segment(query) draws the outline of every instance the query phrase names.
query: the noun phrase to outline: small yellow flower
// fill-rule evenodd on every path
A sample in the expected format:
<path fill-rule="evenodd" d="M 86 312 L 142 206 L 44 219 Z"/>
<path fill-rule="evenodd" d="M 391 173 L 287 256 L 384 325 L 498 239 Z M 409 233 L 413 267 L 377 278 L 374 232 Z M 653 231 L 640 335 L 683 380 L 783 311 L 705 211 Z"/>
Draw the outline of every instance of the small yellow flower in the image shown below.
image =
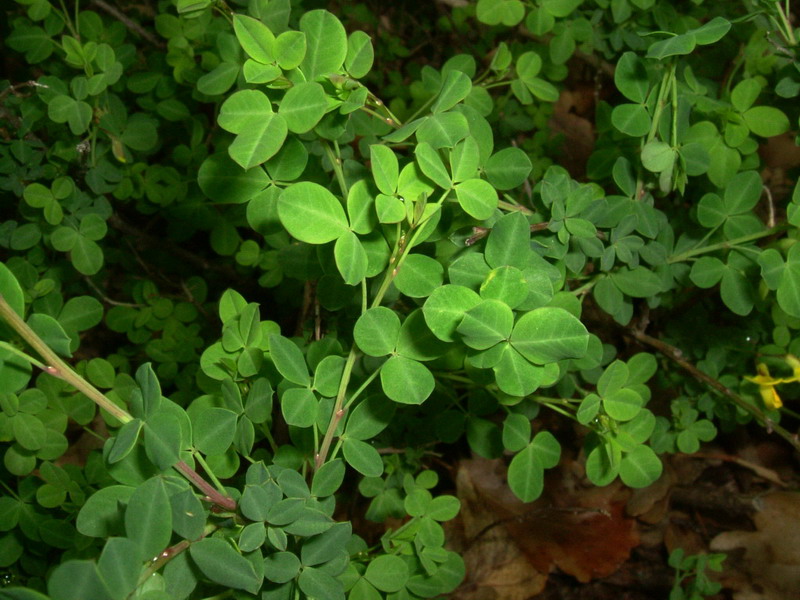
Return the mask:
<path fill-rule="evenodd" d="M 793 372 L 793 376 L 790 381 L 800 381 L 800 360 L 795 356 L 791 354 L 786 354 L 785 359 L 786 363 L 792 368 Z"/>
<path fill-rule="evenodd" d="M 757 366 L 758 375 L 754 376 L 745 376 L 745 379 L 758 385 L 762 399 L 767 409 L 774 410 L 780 408 L 783 404 L 775 388 L 776 385 L 790 381 L 794 381 L 794 378 L 788 379 L 775 378 L 771 377 L 767 365 L 760 362 Z"/>

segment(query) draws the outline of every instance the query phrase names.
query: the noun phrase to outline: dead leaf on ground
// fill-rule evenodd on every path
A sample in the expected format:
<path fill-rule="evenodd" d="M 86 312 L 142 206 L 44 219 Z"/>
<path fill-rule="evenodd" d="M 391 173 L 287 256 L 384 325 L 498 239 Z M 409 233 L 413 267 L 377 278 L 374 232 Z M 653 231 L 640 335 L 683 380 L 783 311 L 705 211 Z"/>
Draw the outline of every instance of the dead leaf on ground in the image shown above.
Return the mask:
<path fill-rule="evenodd" d="M 781 600 L 800 597 L 800 499 L 800 494 L 789 492 L 775 492 L 757 499 L 754 503 L 759 510 L 754 517 L 756 531 L 729 531 L 716 536 L 711 543 L 711 550 L 716 551 L 730 552 L 739 548 L 744 548 L 744 556 L 739 560 L 730 555 L 725 564 L 726 570 L 722 580 L 724 586 L 735 590 L 735 600 Z M 734 563 L 739 563 L 740 568 L 736 570 Z"/>
<path fill-rule="evenodd" d="M 460 462 L 457 478 L 458 495 L 462 503 L 462 510 L 451 537 L 467 563 L 467 580 L 453 597 L 460 600 L 519 599 L 529 598 L 543 590 L 549 573 L 557 568 L 583 582 L 610 575 L 629 557 L 631 549 L 639 543 L 636 522 L 623 514 L 628 493 L 617 484 L 599 488 L 583 488 L 575 484 L 574 473 L 562 467 L 548 478 L 545 495 L 535 503 L 525 504 L 514 497 L 506 483 L 506 466 L 499 460 L 472 459 Z"/>

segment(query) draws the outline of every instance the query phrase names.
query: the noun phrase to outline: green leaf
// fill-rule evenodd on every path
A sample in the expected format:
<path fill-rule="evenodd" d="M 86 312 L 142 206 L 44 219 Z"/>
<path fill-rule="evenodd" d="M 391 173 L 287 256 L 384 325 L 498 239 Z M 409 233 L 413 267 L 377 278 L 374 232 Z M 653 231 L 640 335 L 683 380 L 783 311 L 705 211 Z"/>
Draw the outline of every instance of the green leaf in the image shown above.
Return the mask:
<path fill-rule="evenodd" d="M 389 593 L 398 591 L 404 587 L 409 577 L 409 571 L 405 561 L 400 557 L 392 555 L 380 555 L 371 560 L 363 576 L 364 578 L 381 591 Z"/>
<path fill-rule="evenodd" d="M 19 412 L 9 419 L 13 437 L 22 448 L 35 451 L 41 449 L 45 444 L 47 432 L 45 426 L 37 416 Z"/>
<path fill-rule="evenodd" d="M 532 364 L 510 344 L 503 343 L 495 347 L 500 351 L 497 363 L 492 366 L 497 384 L 501 391 L 512 396 L 522 397 L 530 394 L 538 388 L 542 381 L 543 369 Z"/>
<path fill-rule="evenodd" d="M 221 127 L 237 135 L 235 140 L 228 148 L 228 152 L 232 159 L 246 170 L 261 164 L 276 154 L 281 147 L 286 137 L 288 129 L 283 116 L 274 113 L 269 98 L 262 92 L 255 90 L 241 90 L 228 97 L 221 107 L 218 122 Z"/>
<path fill-rule="evenodd" d="M 778 287 L 776 296 L 779 306 L 788 314 L 796 318 L 800 317 L 800 263 L 790 260 L 787 264 L 781 276 L 780 283 Z M 796 246 L 793 246 L 790 251 L 789 256 L 797 254 L 794 250 Z"/>
<path fill-rule="evenodd" d="M 692 30 L 691 32 L 694 36 L 697 44 L 704 45 L 712 44 L 718 41 L 727 34 L 731 27 L 731 23 L 723 17 L 717 16 L 704 24 L 700 27 Z"/>
<path fill-rule="evenodd" d="M 660 173 L 671 169 L 674 165 L 677 154 L 675 150 L 668 144 L 659 140 L 651 140 L 643 147 L 641 155 L 642 165 L 651 172 Z"/>
<path fill-rule="evenodd" d="M 404 202 L 399 197 L 382 194 L 378 194 L 375 203 L 376 212 L 380 223 L 398 223 L 402 221 L 406 218 L 406 207 Z"/>
<path fill-rule="evenodd" d="M 640 488 L 645 487 L 656 481 L 661 474 L 663 469 L 663 465 L 652 449 L 648 446 L 640 445 L 635 448 L 623 457 L 619 467 L 619 471 L 620 477 L 625 485 L 635 488 Z"/>
<path fill-rule="evenodd" d="M 194 446 L 206 455 L 220 455 L 226 452 L 232 443 L 235 435 L 237 414 L 226 408 L 210 407 L 197 414 L 193 421 L 192 433 Z"/>
<path fill-rule="evenodd" d="M 234 14 L 233 19 L 234 30 L 237 38 L 242 47 L 251 58 L 262 63 L 271 63 L 275 61 L 275 37 L 268 27 L 260 21 L 251 17 L 239 14 Z"/>
<path fill-rule="evenodd" d="M 470 135 L 454 147 L 450 156 L 450 162 L 452 174 L 452 181 L 459 182 L 476 177 L 478 167 L 480 162 L 480 150 L 475 138 Z"/>
<path fill-rule="evenodd" d="M 126 457 L 137 443 L 139 433 L 142 429 L 143 423 L 140 419 L 134 419 L 123 425 L 117 433 L 110 451 L 107 457 L 108 462 L 111 464 L 118 462 Z"/>
<path fill-rule="evenodd" d="M 498 204 L 498 198 L 497 193 L 489 182 L 479 179 L 469 179 L 460 183 L 455 186 L 456 195 L 459 203 L 466 213 L 478 220 L 485 220 L 492 216 Z"/>
<path fill-rule="evenodd" d="M 109 538 L 106 543 L 99 558 L 97 565 L 98 571 L 102 579 L 113 593 L 116 600 L 124 599 L 136 589 L 142 566 L 142 562 L 139 557 L 139 549 L 135 542 L 126 538 Z"/>
<path fill-rule="evenodd" d="M 644 267 L 638 267 L 631 269 L 625 267 L 611 274 L 611 279 L 618 289 L 628 296 L 636 298 L 647 298 L 657 295 L 661 290 L 661 282 L 656 274 Z"/>
<path fill-rule="evenodd" d="M 432 113 L 440 113 L 448 110 L 466 98 L 469 94 L 472 88 L 472 83 L 469 77 L 461 71 L 457 70 L 451 70 L 447 74 L 438 95 L 431 108 Z"/>
<path fill-rule="evenodd" d="M 344 64 L 346 70 L 350 76 L 356 79 L 360 79 L 366 76 L 372 67 L 374 58 L 374 52 L 370 36 L 363 31 L 357 30 L 350 34 L 348 41 L 347 52 Z"/>
<path fill-rule="evenodd" d="M 169 544 L 172 533 L 172 515 L 168 497 L 163 480 L 158 477 L 153 477 L 137 487 L 129 499 L 125 513 L 125 530 L 128 537 L 138 544 L 140 553 L 139 557 L 140 561 L 150 560 L 164 550 Z"/>
<path fill-rule="evenodd" d="M 485 166 L 485 172 L 490 184 L 500 190 L 510 190 L 523 184 L 532 170 L 532 164 L 527 154 L 521 149 L 514 147 L 510 147 L 499 151 L 490 157 Z"/>
<path fill-rule="evenodd" d="M 690 278 L 693 283 L 699 287 L 704 288 L 709 288 L 719 283 L 725 271 L 725 265 L 718 258 L 705 256 L 699 259 L 693 264 L 690 274 Z"/>
<path fill-rule="evenodd" d="M 264 564 L 265 578 L 269 581 L 276 583 L 285 583 L 290 581 L 296 577 L 300 569 L 301 565 L 299 558 L 294 553 L 282 551 L 270 554 L 265 557 Z"/>
<path fill-rule="evenodd" d="M 611 114 L 611 123 L 621 132 L 633 137 L 641 137 L 646 135 L 650 129 L 651 125 L 651 118 L 646 108 L 640 104 L 622 104 L 615 107 Z"/>
<path fill-rule="evenodd" d="M 561 18 L 569 16 L 574 10 L 580 6 L 582 0 L 543 0 L 541 4 L 542 8 L 554 17 Z"/>
<path fill-rule="evenodd" d="M 399 335 L 401 326 L 399 318 L 394 311 L 386 307 L 374 307 L 363 313 L 356 322 L 353 333 L 355 342 L 364 353 L 370 356 L 380 357 L 389 354 L 394 351 Z"/>
<path fill-rule="evenodd" d="M 336 240 L 334 250 L 334 254 L 337 267 L 345 283 L 349 285 L 357 285 L 364 279 L 367 273 L 368 265 L 368 258 L 365 250 L 357 235 L 351 231 L 348 231 Z"/>
<path fill-rule="evenodd" d="M 299 83 L 288 90 L 281 103 L 278 112 L 284 119 L 289 130 L 295 133 L 306 133 L 319 123 L 328 108 L 328 101 L 324 89 L 319 83 L 311 81 Z"/>
<path fill-rule="evenodd" d="M 543 490 L 544 478 L 544 469 L 533 444 L 527 446 L 512 459 L 509 465 L 507 477 L 509 486 L 515 495 L 524 502 L 531 502 L 540 496 Z"/>
<path fill-rule="evenodd" d="M 399 175 L 399 167 L 397 158 L 393 151 L 387 146 L 375 144 L 370 146 L 370 162 L 374 181 L 379 190 L 384 194 L 391 196 L 397 190 L 397 186 Z"/>
<path fill-rule="evenodd" d="M 374 447 L 365 442 L 351 438 L 345 438 L 343 442 L 342 449 L 344 457 L 348 464 L 361 474 L 367 477 L 380 477 L 383 472 L 383 463 L 380 455 Z"/>
<path fill-rule="evenodd" d="M 435 149 L 446 147 L 452 148 L 470 133 L 470 126 L 465 116 L 460 112 L 452 111 L 438 114 L 425 118 L 416 130 L 417 142 L 427 142 Z"/>
<path fill-rule="evenodd" d="M 278 64 L 283 70 L 291 70 L 297 68 L 302 62 L 305 57 L 307 47 L 306 38 L 303 32 L 290 30 L 282 33 L 275 39 L 275 53 Z"/>
<path fill-rule="evenodd" d="M 101 577 L 94 561 L 82 560 L 69 560 L 55 567 L 47 582 L 49 595 L 52 600 L 82 600 L 89 598 L 100 600 L 112 600 L 116 597 L 107 584 Z"/>
<path fill-rule="evenodd" d="M 435 336 L 444 341 L 454 341 L 454 335 L 459 324 L 467 311 L 481 302 L 481 298 L 472 290 L 462 286 L 449 284 L 436 289 L 428 298 L 423 307 L 423 313 L 428 326 Z"/>
<path fill-rule="evenodd" d="M 486 245 L 486 261 L 494 268 L 506 265 L 513 266 L 524 270 L 529 264 L 531 252 L 530 247 L 530 227 L 526 218 L 521 212 L 516 211 L 503 216 L 495 223 Z"/>
<path fill-rule="evenodd" d="M 577 318 L 562 308 L 552 307 L 542 307 L 523 315 L 516 324 L 510 339 L 512 345 L 529 360 L 537 364 L 545 364 L 568 358 L 581 358 L 587 351 L 589 335 L 583 323 Z"/>
<path fill-rule="evenodd" d="M 476 9 L 476 15 L 478 20 L 488 25 L 504 25 L 511 28 L 521 22 L 525 14 L 525 7 L 523 3 L 518 0 L 479 0 Z"/>
<path fill-rule="evenodd" d="M 279 199 L 278 206 L 278 214 L 281 221 L 291 235 L 301 241 L 312 244 L 323 244 L 334 240 L 345 234 L 349 230 L 347 218 L 341 203 L 330 191 L 316 183 L 304 181 L 292 185 L 284 190 Z"/>
<path fill-rule="evenodd" d="M 671 56 L 691 54 L 696 46 L 696 37 L 690 32 L 673 36 L 660 41 L 656 42 L 649 47 L 646 56 L 648 58 L 654 58 L 660 60 Z"/>
<path fill-rule="evenodd" d="M 257 167 L 245 170 L 225 153 L 219 153 L 210 156 L 203 161 L 198 172 L 198 184 L 205 195 L 215 202 L 226 203 L 245 203 L 269 185 L 269 178 L 262 168 Z"/>
<path fill-rule="evenodd" d="M 509 266 L 504 266 L 491 270 L 480 287 L 481 298 L 498 300 L 515 309 L 528 298 L 530 291 L 529 283 L 519 269 Z"/>
<path fill-rule="evenodd" d="M 206 524 L 208 514 L 193 490 L 188 488 L 170 497 L 173 519 L 173 530 L 180 536 L 186 539 L 193 541 L 200 538 L 203 534 L 203 530 Z"/>
<path fill-rule="evenodd" d="M 443 284 L 443 268 L 441 262 L 422 254 L 411 254 L 406 256 L 400 267 L 394 280 L 394 285 L 401 293 L 413 298 L 423 298 L 428 296 Z"/>
<path fill-rule="evenodd" d="M 262 577 L 257 575 L 251 562 L 241 555 L 226 541 L 220 538 L 205 538 L 190 545 L 189 551 L 192 559 L 202 573 L 212 581 L 227 587 L 245 590 L 255 595 L 261 587 Z"/>
<path fill-rule="evenodd" d="M 344 462 L 340 459 L 335 459 L 324 464 L 315 472 L 312 481 L 311 490 L 311 494 L 319 498 L 333 495 L 340 487 L 343 482 L 345 474 L 345 467 Z"/>
<path fill-rule="evenodd" d="M 618 421 L 628 421 L 632 419 L 641 411 L 643 400 L 641 396 L 633 390 L 629 388 L 620 388 L 602 396 L 603 406 L 609 416 Z"/>
<path fill-rule="evenodd" d="M 159 413 L 144 424 L 144 443 L 147 456 L 159 470 L 163 471 L 174 465 L 180 460 L 181 440 L 181 427 L 177 417 L 167 413 Z"/>
<path fill-rule="evenodd" d="M 734 215 L 744 213 L 753 209 L 758 202 L 763 191 L 763 184 L 760 176 L 757 171 L 750 170 L 739 173 L 731 179 L 724 192 L 724 203 L 725 209 L 728 215 Z"/>
<path fill-rule="evenodd" d="M 222 62 L 211 71 L 203 75 L 197 81 L 196 86 L 199 92 L 212 96 L 225 93 L 233 86 L 239 73 L 239 65 L 231 62 Z"/>
<path fill-rule="evenodd" d="M 790 123 L 787 115 L 777 108 L 769 106 L 756 106 L 744 112 L 743 117 L 748 128 L 757 135 L 764 137 L 771 137 L 783 134 L 790 129 Z"/>
<path fill-rule="evenodd" d="M 376 436 L 389 425 L 396 409 L 396 404 L 391 402 L 381 395 L 373 395 L 357 405 L 349 415 L 345 431 L 347 437 L 363 440 L 367 440 Z"/>
<path fill-rule="evenodd" d="M 388 397 L 396 402 L 406 404 L 420 404 L 428 398 L 434 389 L 435 382 L 430 370 L 421 363 L 412 359 L 400 356 L 393 356 L 382 366 L 380 374 L 381 382 L 384 392 Z"/>
<path fill-rule="evenodd" d="M 49 347 L 62 356 L 71 357 L 72 354 L 70 350 L 72 340 L 59 322 L 51 316 L 41 313 L 37 313 L 31 315 L 27 323 L 33 330 Z"/>
<path fill-rule="evenodd" d="M 452 186 L 452 182 L 445 166 L 437 151 L 432 148 L 429 144 L 422 142 L 417 145 L 415 149 L 415 154 L 417 163 L 424 174 L 440 187 L 448 191 Z M 450 73 L 460 73 L 457 70 Z"/>
<path fill-rule="evenodd" d="M 317 80 L 329 74 L 338 72 L 341 68 L 347 55 L 348 44 L 346 31 L 340 21 L 330 12 L 323 10 L 312 10 L 304 13 L 300 19 L 299 28 L 306 35 L 307 45 L 306 54 L 300 67 L 308 81 Z"/>
<path fill-rule="evenodd" d="M 514 315 L 508 305 L 498 300 L 484 300 L 466 312 L 457 330 L 464 338 L 464 343 L 470 347 L 480 350 L 485 350 L 498 343 L 507 339 L 511 334 L 514 322 Z"/>
<path fill-rule="evenodd" d="M 531 420 L 526 416 L 519 413 L 509 413 L 503 423 L 502 439 L 504 448 L 511 452 L 518 452 L 528 445 L 531 439 Z"/>
<path fill-rule="evenodd" d="M 92 108 L 88 103 L 76 100 L 66 95 L 59 95 L 52 99 L 48 105 L 48 115 L 51 120 L 57 123 L 69 123 L 70 131 L 75 135 L 82 135 L 88 128 L 92 118 Z"/>
<path fill-rule="evenodd" d="M 278 334 L 273 334 L 269 336 L 269 346 L 270 356 L 278 371 L 285 379 L 302 386 L 309 386 L 311 382 L 305 359 L 301 350 L 290 340 Z"/>
<path fill-rule="evenodd" d="M 614 81 L 617 88 L 627 99 L 635 103 L 644 103 L 647 98 L 649 87 L 649 79 L 644 62 L 635 52 L 625 52 L 618 61 L 614 73 Z"/>
<path fill-rule="evenodd" d="M 720 288 L 720 294 L 723 301 L 728 308 L 737 315 L 746 316 L 752 311 L 755 300 L 755 295 L 751 283 L 736 269 L 729 267 L 723 272 Z"/>
<path fill-rule="evenodd" d="M 81 534 L 92 537 L 107 538 L 111 536 L 123 534 L 123 510 L 136 488 L 124 485 L 112 485 L 100 489 L 91 496 L 81 508 L 76 521 L 76 528 Z"/>
<path fill-rule="evenodd" d="M 94 275 L 99 271 L 103 264 L 103 253 L 101 249 L 95 242 L 80 235 L 78 235 L 72 248 L 70 256 L 74 266 L 79 272 L 85 275 Z"/>
<path fill-rule="evenodd" d="M 315 423 L 318 415 L 319 407 L 319 403 L 314 393 L 309 388 L 292 388 L 285 391 L 281 398 L 281 410 L 287 424 L 298 427 L 310 427 Z"/>

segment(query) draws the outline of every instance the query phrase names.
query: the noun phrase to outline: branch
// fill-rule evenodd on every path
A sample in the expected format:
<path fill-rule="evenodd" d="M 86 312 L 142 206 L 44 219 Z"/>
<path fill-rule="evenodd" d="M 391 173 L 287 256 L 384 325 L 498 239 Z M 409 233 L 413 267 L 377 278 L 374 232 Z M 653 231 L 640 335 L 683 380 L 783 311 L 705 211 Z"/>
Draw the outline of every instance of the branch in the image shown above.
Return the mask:
<path fill-rule="evenodd" d="M 159 49 L 166 49 L 166 44 L 140 25 L 132 20 L 118 9 L 102 0 L 93 0 L 92 4 L 123 23 L 127 28 L 141 37 Z"/>
<path fill-rule="evenodd" d="M 44 364 L 31 357 L 29 361 L 40 368 L 45 372 L 68 383 L 122 423 L 127 423 L 133 420 L 133 416 L 124 409 L 114 403 L 77 373 L 51 349 L 25 321 L 18 315 L 0 293 L 0 316 L 43 358 Z M 187 464 L 183 461 L 179 461 L 174 467 L 208 496 L 210 500 L 224 509 L 232 512 L 236 510 L 237 505 L 235 500 L 220 493 Z"/>
<path fill-rule="evenodd" d="M 633 328 L 626 328 L 625 333 L 645 345 L 652 347 L 684 369 L 693 377 L 721 395 L 730 399 L 740 408 L 748 413 L 765 426 L 768 432 L 774 431 L 792 445 L 794 449 L 800 451 L 800 440 L 797 435 L 791 433 L 768 417 L 760 408 L 750 403 L 716 379 L 701 371 L 686 359 L 682 351 L 678 348 L 646 334 Z"/>

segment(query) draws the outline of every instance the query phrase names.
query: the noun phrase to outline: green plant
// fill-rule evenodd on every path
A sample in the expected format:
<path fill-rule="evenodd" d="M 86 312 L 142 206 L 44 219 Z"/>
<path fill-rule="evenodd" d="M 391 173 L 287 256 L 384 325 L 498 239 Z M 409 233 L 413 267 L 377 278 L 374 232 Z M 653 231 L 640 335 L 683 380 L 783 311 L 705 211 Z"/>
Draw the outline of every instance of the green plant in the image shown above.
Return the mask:
<path fill-rule="evenodd" d="M 669 565 L 675 569 L 675 580 L 670 596 L 670 600 L 698 600 L 717 593 L 721 590 L 721 584 L 709 580 L 706 574 L 706 568 L 718 572 L 722 570 L 722 563 L 726 557 L 724 554 L 714 554 L 710 555 L 702 554 L 685 556 L 682 549 L 676 549 L 670 554 Z"/>
<path fill-rule="evenodd" d="M 587 479 L 645 487 L 661 476 L 660 452 L 691 452 L 723 430 L 755 421 L 799 446 L 782 417 L 796 414 L 768 400 L 779 382 L 755 364 L 784 368 L 799 351 L 800 279 L 797 227 L 800 186 L 784 202 L 758 176 L 760 139 L 788 132 L 797 119 L 798 65 L 788 6 L 766 0 L 727 7 L 649 0 L 484 0 L 427 24 L 420 36 L 462 34 L 475 48 L 444 55 L 440 64 L 399 64 L 417 40 L 381 33 L 382 47 L 351 23 L 374 27 L 377 19 L 361 4 L 342 11 L 352 20 L 286 0 L 161 0 L 123 11 L 110 5 L 18 0 L 4 43 L 14 54 L 13 81 L 2 82 L 0 184 L 9 198 L 0 238 L 9 259 L 0 265 L 0 440 L 3 452 L 0 564 L 15 587 L 0 589 L 9 598 L 188 598 L 223 594 L 245 598 L 431 598 L 452 592 L 464 577 L 463 559 L 446 548 L 443 526 L 460 508 L 432 461 L 442 444 L 488 458 L 508 457 L 508 485 L 523 502 L 538 499 L 563 443 L 536 418 L 544 408 L 582 426 Z M 545 131 L 572 56 L 591 65 L 615 92 L 597 105 L 597 140 L 581 183 L 558 164 L 557 143 Z M 375 540 L 354 530 L 346 506 L 358 506 L 371 520 L 404 519 Z M 655 386 L 671 389 L 667 407 L 650 401 Z M 80 434 L 97 441 L 89 450 L 72 450 Z"/>

